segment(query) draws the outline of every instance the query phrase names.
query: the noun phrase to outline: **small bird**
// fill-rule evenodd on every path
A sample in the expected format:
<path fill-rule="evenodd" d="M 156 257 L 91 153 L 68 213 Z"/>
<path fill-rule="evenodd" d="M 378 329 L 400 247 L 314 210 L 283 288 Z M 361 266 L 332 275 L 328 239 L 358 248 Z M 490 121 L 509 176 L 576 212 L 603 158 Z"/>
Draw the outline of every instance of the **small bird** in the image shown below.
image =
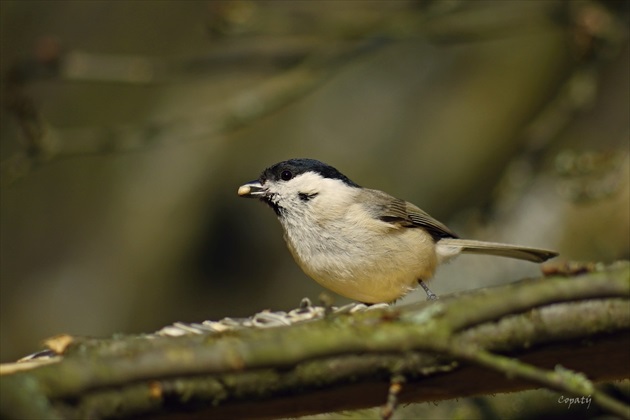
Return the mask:
<path fill-rule="evenodd" d="M 438 266 L 463 253 L 486 254 L 520 259 L 539 263 L 558 255 L 555 251 L 498 243 L 461 239 L 446 226 L 413 204 L 378 190 L 361 187 L 333 167 L 317 160 L 301 158 L 283 161 L 265 169 L 257 180 L 242 185 L 238 190 L 238 196 L 261 199 L 274 210 L 282 226 L 286 243 L 295 260 L 304 272 L 324 287 L 346 297 L 365 303 L 390 303 L 402 297 L 419 285 L 423 287 L 430 300 L 438 297 L 423 283 L 432 278 Z"/>

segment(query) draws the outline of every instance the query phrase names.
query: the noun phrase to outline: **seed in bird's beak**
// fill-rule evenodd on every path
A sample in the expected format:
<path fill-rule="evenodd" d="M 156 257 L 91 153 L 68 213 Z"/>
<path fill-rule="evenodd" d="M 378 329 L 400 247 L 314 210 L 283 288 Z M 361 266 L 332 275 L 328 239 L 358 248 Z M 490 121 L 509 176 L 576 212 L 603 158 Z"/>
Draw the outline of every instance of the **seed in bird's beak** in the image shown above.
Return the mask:
<path fill-rule="evenodd" d="M 248 185 L 243 185 L 239 187 L 238 191 L 238 195 L 241 196 L 246 196 L 250 194 L 251 192 L 251 187 Z"/>
<path fill-rule="evenodd" d="M 254 181 L 243 185 L 239 187 L 238 191 L 238 195 L 242 197 L 251 198 L 258 198 L 264 196 L 266 193 L 266 191 L 258 181 Z"/>

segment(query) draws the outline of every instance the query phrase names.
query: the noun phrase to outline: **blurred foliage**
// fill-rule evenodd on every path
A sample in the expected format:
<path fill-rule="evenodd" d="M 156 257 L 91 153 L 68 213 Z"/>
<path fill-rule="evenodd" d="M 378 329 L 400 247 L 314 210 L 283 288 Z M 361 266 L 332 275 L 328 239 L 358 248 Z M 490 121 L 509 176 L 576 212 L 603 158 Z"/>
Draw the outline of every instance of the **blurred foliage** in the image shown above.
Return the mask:
<path fill-rule="evenodd" d="M 0 1 L 1 138 L 0 359 L 7 362 L 38 348 L 39 340 L 58 333 L 101 336 L 119 332 L 153 331 L 168 323 L 248 315 L 263 308 L 286 309 L 296 306 L 303 296 L 316 297 L 322 290 L 298 270 L 285 248 L 272 211 L 236 196 L 237 186 L 256 177 L 266 166 L 289 157 L 313 157 L 332 164 L 360 184 L 384 190 L 415 203 L 465 236 L 557 249 L 565 259 L 613 260 L 630 256 L 629 156 L 628 3 L 624 1 L 347 1 L 323 2 L 247 1 L 131 1 L 125 2 L 25 1 Z M 537 267 L 526 263 L 466 257 L 442 270 L 432 288 L 437 293 L 483 286 L 536 273 Z"/>

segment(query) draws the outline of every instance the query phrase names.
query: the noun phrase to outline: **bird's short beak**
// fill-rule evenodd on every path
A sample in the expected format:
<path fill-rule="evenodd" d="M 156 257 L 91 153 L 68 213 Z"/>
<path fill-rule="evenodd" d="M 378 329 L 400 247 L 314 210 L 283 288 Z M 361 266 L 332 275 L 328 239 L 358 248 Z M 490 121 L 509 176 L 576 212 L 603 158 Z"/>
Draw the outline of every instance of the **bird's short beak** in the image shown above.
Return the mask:
<path fill-rule="evenodd" d="M 253 181 L 239 187 L 238 191 L 238 195 L 242 197 L 251 198 L 259 198 L 265 195 L 267 191 L 263 187 L 259 181 Z"/>

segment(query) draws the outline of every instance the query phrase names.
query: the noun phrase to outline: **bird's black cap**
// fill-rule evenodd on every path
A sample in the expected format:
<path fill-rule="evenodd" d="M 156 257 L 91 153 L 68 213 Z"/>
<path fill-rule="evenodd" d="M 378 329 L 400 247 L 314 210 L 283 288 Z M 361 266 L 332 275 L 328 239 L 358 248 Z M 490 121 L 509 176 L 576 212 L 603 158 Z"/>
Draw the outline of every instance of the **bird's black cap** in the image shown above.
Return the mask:
<path fill-rule="evenodd" d="M 267 180 L 276 181 L 286 181 L 294 177 L 307 172 L 314 172 L 325 178 L 336 179 L 340 180 L 349 186 L 354 187 L 360 187 L 355 183 L 332 166 L 314 159 L 302 158 L 296 158 L 277 163 L 264 170 L 259 179 L 262 184 Z"/>

